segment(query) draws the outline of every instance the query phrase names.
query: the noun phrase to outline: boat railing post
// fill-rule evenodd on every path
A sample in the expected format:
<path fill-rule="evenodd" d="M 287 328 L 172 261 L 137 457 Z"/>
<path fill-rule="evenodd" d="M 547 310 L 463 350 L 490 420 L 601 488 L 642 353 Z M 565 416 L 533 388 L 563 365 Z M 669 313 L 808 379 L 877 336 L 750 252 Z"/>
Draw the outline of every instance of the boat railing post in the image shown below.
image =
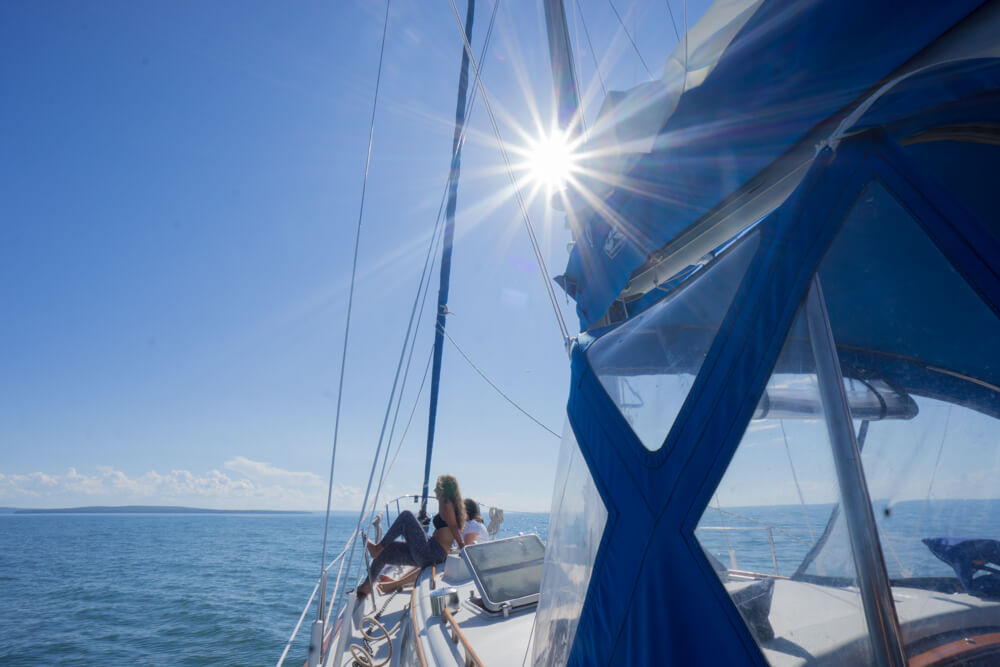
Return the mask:
<path fill-rule="evenodd" d="M 325 568 L 321 574 L 317 603 L 317 619 L 312 623 L 310 643 L 308 651 L 308 666 L 311 667 L 321 664 L 322 660 L 322 649 L 323 635 L 325 627 L 325 601 L 327 578 L 327 572 Z"/>
<path fill-rule="evenodd" d="M 310 643 L 308 649 L 308 659 L 307 663 L 308 667 L 318 667 L 322 663 L 322 659 L 323 623 L 321 620 L 315 620 L 312 625 L 311 632 Z"/>
<path fill-rule="evenodd" d="M 875 664 L 902 667 L 906 664 L 900 630 L 863 468 L 858 443 L 855 435 L 838 356 L 818 275 L 813 277 L 806 301 L 805 314 L 809 337 L 815 361 L 821 400 L 829 435 L 845 520 L 847 528 Z"/>
<path fill-rule="evenodd" d="M 775 545 L 773 535 L 773 527 L 769 526 L 767 528 L 768 537 L 772 559 L 775 575 L 779 575 L 779 570 L 776 555 Z"/>

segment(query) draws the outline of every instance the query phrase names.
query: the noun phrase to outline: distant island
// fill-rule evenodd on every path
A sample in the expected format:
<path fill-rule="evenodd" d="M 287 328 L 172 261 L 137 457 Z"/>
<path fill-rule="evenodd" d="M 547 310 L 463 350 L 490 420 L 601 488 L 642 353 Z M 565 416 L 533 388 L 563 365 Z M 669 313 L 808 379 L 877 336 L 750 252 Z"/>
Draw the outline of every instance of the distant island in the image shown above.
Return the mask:
<path fill-rule="evenodd" d="M 301 515 L 311 513 L 307 511 L 257 510 L 226 510 L 184 507 L 176 506 L 88 506 L 82 507 L 51 509 L 24 509 L 6 508 L 13 510 L 13 514 L 196 514 L 259 515 L 263 514 L 274 515 Z"/>

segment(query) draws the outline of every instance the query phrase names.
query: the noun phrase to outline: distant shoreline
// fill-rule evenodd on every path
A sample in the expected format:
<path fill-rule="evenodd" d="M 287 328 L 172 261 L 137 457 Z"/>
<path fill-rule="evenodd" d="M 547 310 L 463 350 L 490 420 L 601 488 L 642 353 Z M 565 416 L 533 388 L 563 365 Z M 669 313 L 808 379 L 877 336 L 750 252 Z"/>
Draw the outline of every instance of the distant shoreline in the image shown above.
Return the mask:
<path fill-rule="evenodd" d="M 11 510 L 13 514 L 194 514 L 257 515 L 303 515 L 312 513 L 307 511 L 271 510 L 227 510 L 183 507 L 177 506 L 88 506 L 82 507 L 47 509 L 32 509 L 4 508 Z"/>

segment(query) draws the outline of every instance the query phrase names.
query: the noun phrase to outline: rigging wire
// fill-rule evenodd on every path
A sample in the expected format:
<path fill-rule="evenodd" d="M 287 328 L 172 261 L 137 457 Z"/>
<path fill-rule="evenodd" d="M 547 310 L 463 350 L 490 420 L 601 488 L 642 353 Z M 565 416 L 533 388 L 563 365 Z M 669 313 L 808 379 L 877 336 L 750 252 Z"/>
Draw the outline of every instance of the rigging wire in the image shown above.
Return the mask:
<path fill-rule="evenodd" d="M 684 67 L 684 77 L 682 83 L 682 96 L 686 91 L 686 84 L 688 72 L 688 63 L 689 59 L 688 48 L 688 28 L 687 5 L 687 0 L 683 0 L 684 41 L 685 54 Z"/>
<path fill-rule="evenodd" d="M 467 118 L 469 56 L 463 47 L 461 51 L 461 61 L 455 110 L 455 122 L 452 155 L 448 182 L 449 186 L 445 218 L 444 238 L 440 262 L 438 295 L 436 313 L 436 328 L 443 329 L 447 326 L 448 300 L 450 289 L 452 261 L 462 153 L 459 140 Z M 434 347 L 434 357 L 429 402 L 428 422 L 421 505 L 418 515 L 421 521 L 426 524 L 427 517 L 426 510 L 430 472 L 436 428 L 437 408 L 439 402 L 441 365 L 444 345 L 443 336 L 435 330 Z M 467 39 L 471 39 L 475 15 L 475 0 L 467 0 L 464 33 Z"/>
<path fill-rule="evenodd" d="M 726 515 L 766 528 L 770 528 L 774 531 L 787 537 L 792 540 L 797 542 L 807 547 L 813 546 L 813 543 L 806 540 L 778 526 L 770 524 L 730 510 L 718 506 L 714 509 L 721 514 Z"/>
<path fill-rule="evenodd" d="M 469 357 L 459 346 L 448 332 L 443 329 L 439 329 L 442 334 L 446 337 L 466 361 L 499 395 L 539 426 L 557 438 L 562 438 L 559 434 L 547 426 L 532 415 L 519 405 L 499 388 Z"/>
<path fill-rule="evenodd" d="M 578 0 L 574 0 L 576 5 L 587 42 L 589 52 L 594 63 L 595 71 L 599 81 L 604 97 L 607 97 L 607 89 L 602 75 L 600 70 L 600 66 L 596 57 L 596 53 L 593 47 L 585 18 L 583 14 L 582 6 L 581 8 Z"/>
<path fill-rule="evenodd" d="M 450 175 L 446 183 L 439 206 L 434 232 L 437 236 L 436 242 L 432 236 L 432 243 L 429 250 L 430 256 L 436 256 L 443 238 L 441 222 L 441 218 L 448 196 L 451 184 Z M 484 39 L 480 59 L 484 58 L 490 43 L 494 28 L 500 0 L 495 0 L 490 20 Z M 477 97 L 474 89 L 468 105 L 468 110 L 466 114 L 466 122 L 462 123 L 457 144 L 457 151 L 463 146 L 468 126 L 468 121 L 473 111 Z M 427 371 L 426 368 L 414 405 L 393 459 L 394 463 L 411 424 L 426 379 Z M 387 451 L 373 503 L 373 510 L 377 506 L 383 484 L 389 471 L 385 468 L 388 461 L 388 449 Z M 400 395 L 389 436 L 390 448 L 394 434 L 402 399 L 403 390 L 401 388 Z M 404 375 L 404 386 L 408 376 L 417 334 L 415 330 L 406 369 Z M 429 280 L 424 290 L 421 305 L 421 311 L 425 306 L 430 284 Z M 433 356 L 433 347 L 428 362 L 428 368 Z M 389 464 L 390 471 L 393 464 Z"/>
<path fill-rule="evenodd" d="M 637 45 L 632 36 L 629 32 L 623 20 L 615 6 L 612 0 L 608 0 L 608 3 L 615 15 L 625 35 L 631 44 L 634 50 L 650 79 L 655 79 L 655 78 L 645 61 L 639 50 Z"/>
<path fill-rule="evenodd" d="M 404 388 L 407 379 L 417 333 L 419 329 L 419 318 L 416 328 L 412 328 L 419 301 L 422 311 L 429 290 L 430 282 L 429 278 L 433 268 L 432 258 L 434 257 L 436 248 L 441 244 L 443 226 L 442 224 L 444 208 L 450 186 L 450 179 L 448 179 L 440 202 L 434 229 L 432 233 L 424 266 L 421 276 L 410 317 L 410 321 L 400 355 L 400 361 L 396 371 L 396 380 L 398 380 L 403 358 L 408 347 L 410 351 L 403 380 Z M 385 432 L 386 422 L 384 420 L 373 462 L 364 501 L 361 508 L 356 529 L 356 533 L 360 532 L 361 527 L 366 519 L 365 515 L 371 516 L 377 506 L 379 496 L 385 477 L 385 473 L 380 477 L 372 503 L 372 508 L 368 510 L 368 502 L 375 471 L 385 439 Z M 395 400 L 397 406 L 389 438 L 390 443 L 394 432 L 403 390 L 401 388 L 397 399 L 395 379 L 386 410 L 386 420 Z M 499 0 L 495 3 L 490 23 L 483 45 L 483 53 L 486 53 L 495 22 Z M 456 146 L 461 147 L 465 141 L 468 123 L 464 123 Z M 346 572 L 350 574 L 353 561 L 354 549 L 352 549 Z M 474 106 L 475 100 L 474 90 L 469 107 L 470 115 Z M 389 447 L 386 447 L 386 460 L 388 460 Z M 397 456 L 402 443 L 402 438 L 396 452 Z M 413 416 L 411 411 L 410 422 L 406 425 L 408 429 Z M 386 465 L 383 461 L 383 472 Z M 421 391 L 424 386 L 422 380 Z M 424 379 L 426 381 L 426 369 Z M 416 407 L 416 402 L 413 411 Z"/>
<path fill-rule="evenodd" d="M 730 557 L 731 564 L 734 569 L 736 568 L 733 545 L 728 530 L 724 530 L 723 533 L 726 543 L 727 551 Z M 714 498 L 716 505 L 715 509 L 720 515 L 723 527 L 726 528 L 725 514 L 721 507 L 721 502 L 718 496 L 718 493 L 714 494 Z"/>
<path fill-rule="evenodd" d="M 579 119 L 584 142 L 588 140 L 588 131 L 584 106 L 587 102 L 585 101 L 578 107 L 576 115 Z M 572 16 L 574 32 L 572 39 L 567 33 L 567 39 L 571 40 L 570 49 L 572 52 L 572 40 L 575 40 L 577 51 L 579 51 L 579 31 L 577 27 L 576 15 L 576 11 L 574 8 Z M 581 74 L 582 72 L 581 65 L 576 59 L 570 58 L 573 69 L 572 76 L 576 82 L 583 82 Z"/>
<path fill-rule="evenodd" d="M 470 61 L 487 112 L 498 143 L 498 147 L 504 162 L 511 185 L 529 236 L 536 260 L 542 273 L 543 282 L 556 318 L 564 346 L 568 346 L 570 338 L 557 298 L 548 278 L 548 272 L 535 231 L 527 212 L 527 208 L 522 196 L 501 135 L 499 130 L 499 126 L 489 100 L 476 59 L 472 53 L 471 45 L 466 37 L 460 16 L 454 0 L 449 0 Z"/>
<path fill-rule="evenodd" d="M 679 43 L 680 41 L 680 36 L 677 28 L 675 19 L 670 5 L 669 0 L 664 0 L 670 17 L 672 28 Z"/>
<path fill-rule="evenodd" d="M 434 232 L 437 236 L 435 241 L 432 233 L 432 243 L 429 249 L 429 256 L 436 256 L 443 238 L 441 222 L 445 204 L 447 200 L 451 184 L 450 176 L 446 183 L 439 206 Z M 484 57 L 489 45 L 495 24 L 499 1 L 495 1 L 486 33 L 480 57 Z M 399 452 L 406 434 L 411 424 L 427 375 L 426 368 L 414 405 L 393 459 L 393 463 Z M 373 508 L 377 505 L 382 485 L 388 473 L 385 466 L 388 459 L 388 451 L 387 451 L 375 496 Z M 388 440 L 391 444 L 395 429 L 402 398 L 402 389 Z M 461 127 L 457 145 L 459 149 L 463 146 L 468 126 L 467 120 Z M 410 349 L 410 353 L 404 378 L 404 384 L 409 372 L 410 364 L 415 347 L 416 335 L 415 331 Z M 466 119 L 470 118 L 476 102 L 475 89 L 470 99 Z M 429 280 L 424 289 L 421 304 L 421 311 L 425 306 L 430 284 Z M 433 356 L 428 359 L 428 368 Z M 392 464 L 388 464 L 390 469 Z"/>
<path fill-rule="evenodd" d="M 783 419 L 779 419 L 779 423 L 782 432 L 786 454 L 803 512 L 806 524 L 810 537 L 810 541 L 815 543 L 815 537 L 802 491 L 791 456 Z"/>
<path fill-rule="evenodd" d="M 936 475 L 940 462 L 948 432 L 953 406 L 949 405 L 946 415 L 937 454 L 928 485 L 925 500 L 921 508 L 921 512 L 918 524 L 918 528 L 923 528 L 925 515 L 931 496 Z"/>
<path fill-rule="evenodd" d="M 380 482 L 380 487 L 391 471 L 394 464 L 397 459 L 409 429 L 412 423 L 428 374 L 433 356 L 431 352 L 428 356 L 428 360 L 425 366 L 425 371 L 412 408 L 409 418 L 397 445 L 396 449 L 391 461 L 388 462 L 388 468 L 384 464 Z M 377 504 L 380 495 L 377 492 L 375 504 Z"/>
<path fill-rule="evenodd" d="M 378 71 L 371 114 L 369 138 L 364 173 L 354 249 L 342 354 L 339 377 L 330 472 L 321 559 L 321 573 L 324 568 L 327 546 L 334 474 L 339 431 L 339 423 L 342 404 L 343 388 L 356 277 L 362 223 L 366 190 L 372 153 L 376 113 L 386 38 L 390 4 L 391 0 L 387 0 L 379 57 Z"/>
<path fill-rule="evenodd" d="M 558 507 L 551 512 L 551 516 L 560 517 L 563 513 L 563 508 L 566 497 L 566 489 L 572 475 L 574 459 L 571 455 L 567 464 L 567 471 L 562 477 L 563 482 L 562 487 L 558 495 L 553 495 L 553 500 L 558 503 Z M 538 621 L 539 616 L 536 612 L 533 617 L 531 630 L 522 663 L 522 667 L 525 667 L 528 654 L 531 651 L 533 634 Z M 568 446 L 564 442 L 563 447 Z M 562 450 L 559 455 L 562 456 Z"/>
<path fill-rule="evenodd" d="M 376 470 L 385 440 L 389 416 L 392 412 L 393 404 L 397 402 L 396 393 L 402 371 L 407 350 L 410 345 L 411 335 L 415 336 L 414 322 L 418 321 L 416 316 L 420 299 L 415 298 L 411 311 L 403 345 L 395 373 L 389 399 L 383 420 L 374 457 L 372 463 L 364 498 L 358 518 L 356 530 L 360 532 L 361 527 L 365 520 L 366 513 L 371 514 L 367 509 Z M 417 292 L 418 297 L 425 284 L 429 286 L 429 271 L 424 271 Z M 355 549 L 351 549 L 346 572 L 350 575 Z M 425 261 L 425 268 L 430 260 L 432 249 L 436 243 L 432 243 L 428 250 L 428 255 Z M 373 509 L 378 500 L 376 496 Z"/>

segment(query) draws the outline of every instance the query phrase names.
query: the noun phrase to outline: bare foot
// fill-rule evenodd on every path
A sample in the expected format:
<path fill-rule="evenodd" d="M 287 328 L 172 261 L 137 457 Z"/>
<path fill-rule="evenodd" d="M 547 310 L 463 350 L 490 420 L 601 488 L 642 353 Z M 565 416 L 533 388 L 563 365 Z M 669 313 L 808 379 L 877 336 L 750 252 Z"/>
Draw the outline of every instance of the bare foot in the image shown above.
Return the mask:
<path fill-rule="evenodd" d="M 366 540 L 366 547 L 369 553 L 372 558 L 377 558 L 381 554 L 384 549 L 382 546 L 377 543 L 372 542 Z"/>
<path fill-rule="evenodd" d="M 356 598 L 360 600 L 367 596 L 367 595 L 371 593 L 371 583 L 369 579 L 366 579 L 362 584 L 358 586 L 356 593 Z"/>

